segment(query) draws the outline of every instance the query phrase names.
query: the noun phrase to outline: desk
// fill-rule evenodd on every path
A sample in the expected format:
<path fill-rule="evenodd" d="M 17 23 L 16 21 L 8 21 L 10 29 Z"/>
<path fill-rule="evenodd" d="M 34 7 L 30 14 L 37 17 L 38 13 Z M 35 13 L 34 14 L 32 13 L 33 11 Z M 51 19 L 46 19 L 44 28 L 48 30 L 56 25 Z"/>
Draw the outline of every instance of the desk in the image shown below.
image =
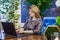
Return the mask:
<path fill-rule="evenodd" d="M 4 40 L 42 40 L 42 37 L 39 35 L 32 35 L 20 37 L 15 37 L 8 35 L 4 35 Z M 46 40 L 46 39 L 45 38 L 45 40 Z"/>

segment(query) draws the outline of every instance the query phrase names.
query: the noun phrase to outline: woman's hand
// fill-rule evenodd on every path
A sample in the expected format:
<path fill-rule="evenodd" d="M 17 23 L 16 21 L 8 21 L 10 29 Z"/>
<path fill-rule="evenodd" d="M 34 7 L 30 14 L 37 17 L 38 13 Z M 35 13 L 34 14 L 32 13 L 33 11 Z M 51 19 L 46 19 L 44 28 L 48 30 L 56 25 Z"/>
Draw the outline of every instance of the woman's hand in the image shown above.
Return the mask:
<path fill-rule="evenodd" d="M 24 29 L 23 28 L 21 28 L 15 31 L 18 33 L 24 33 Z"/>
<path fill-rule="evenodd" d="M 19 33 L 24 33 L 24 30 L 19 30 Z"/>

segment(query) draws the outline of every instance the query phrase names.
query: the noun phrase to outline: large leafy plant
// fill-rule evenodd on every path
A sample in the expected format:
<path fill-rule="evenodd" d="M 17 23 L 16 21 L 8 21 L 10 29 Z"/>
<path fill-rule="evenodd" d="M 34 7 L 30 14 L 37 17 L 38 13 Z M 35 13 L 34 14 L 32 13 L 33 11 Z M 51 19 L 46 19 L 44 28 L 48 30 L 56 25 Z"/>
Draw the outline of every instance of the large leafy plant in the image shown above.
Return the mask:
<path fill-rule="evenodd" d="M 27 0 L 25 1 L 32 4 L 30 5 L 37 5 L 41 12 L 41 16 L 42 15 L 44 11 L 48 8 L 49 8 L 51 1 L 52 0 Z"/>

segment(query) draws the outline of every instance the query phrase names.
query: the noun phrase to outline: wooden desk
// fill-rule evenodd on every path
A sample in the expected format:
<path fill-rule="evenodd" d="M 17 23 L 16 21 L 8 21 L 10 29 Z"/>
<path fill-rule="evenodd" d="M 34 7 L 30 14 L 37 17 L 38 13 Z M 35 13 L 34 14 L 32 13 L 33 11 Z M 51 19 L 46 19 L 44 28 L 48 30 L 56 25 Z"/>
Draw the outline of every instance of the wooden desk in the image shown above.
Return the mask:
<path fill-rule="evenodd" d="M 14 37 L 9 35 L 5 35 L 4 38 L 4 40 L 42 40 L 41 36 L 39 35 L 32 35 L 20 37 Z M 46 40 L 46 39 L 45 38 L 45 40 Z"/>

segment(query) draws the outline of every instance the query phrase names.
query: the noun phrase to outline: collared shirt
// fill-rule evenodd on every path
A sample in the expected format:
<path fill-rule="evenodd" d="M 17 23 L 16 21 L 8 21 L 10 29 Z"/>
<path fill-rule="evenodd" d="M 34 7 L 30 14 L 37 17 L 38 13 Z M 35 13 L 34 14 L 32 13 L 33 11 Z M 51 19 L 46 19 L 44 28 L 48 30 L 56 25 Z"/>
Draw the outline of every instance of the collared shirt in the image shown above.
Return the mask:
<path fill-rule="evenodd" d="M 36 20 L 33 20 L 29 18 L 26 22 L 23 28 L 26 30 L 33 30 L 34 33 L 40 33 L 41 28 L 42 26 L 42 22 L 41 18 L 36 18 Z"/>

